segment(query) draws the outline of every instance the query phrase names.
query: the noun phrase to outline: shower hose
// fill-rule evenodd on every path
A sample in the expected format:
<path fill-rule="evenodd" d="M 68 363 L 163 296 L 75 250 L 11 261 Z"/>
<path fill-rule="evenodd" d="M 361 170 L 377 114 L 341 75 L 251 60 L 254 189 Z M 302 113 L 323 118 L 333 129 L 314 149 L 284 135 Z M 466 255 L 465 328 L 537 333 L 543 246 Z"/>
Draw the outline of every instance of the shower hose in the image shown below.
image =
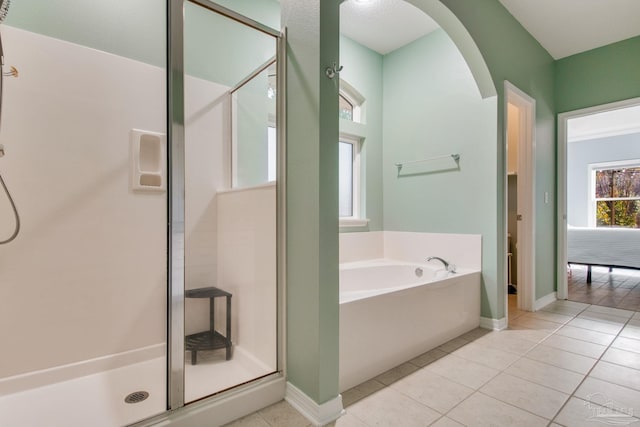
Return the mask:
<path fill-rule="evenodd" d="M 11 236 L 5 240 L 0 240 L 0 245 L 8 243 L 14 240 L 17 236 L 20 230 L 20 217 L 17 208 L 1 174 L 0 175 L 0 183 L 4 190 L 7 196 L 13 211 L 15 219 L 15 229 Z M 4 60 L 2 49 L 2 44 L 0 38 L 0 118 L 1 120 L 3 96 L 4 76 L 3 70 Z M 0 1 L 0 22 L 2 22 L 6 14 L 6 9 L 8 6 L 8 2 Z M 4 153 L 0 145 L 0 158 Z"/>
<path fill-rule="evenodd" d="M 15 229 L 11 236 L 5 240 L 0 240 L 0 245 L 8 243 L 14 240 L 17 236 L 20 230 L 20 218 L 14 201 L 6 185 L 4 180 L 0 174 L 0 182 L 7 196 L 12 208 L 14 215 L 16 224 Z"/>

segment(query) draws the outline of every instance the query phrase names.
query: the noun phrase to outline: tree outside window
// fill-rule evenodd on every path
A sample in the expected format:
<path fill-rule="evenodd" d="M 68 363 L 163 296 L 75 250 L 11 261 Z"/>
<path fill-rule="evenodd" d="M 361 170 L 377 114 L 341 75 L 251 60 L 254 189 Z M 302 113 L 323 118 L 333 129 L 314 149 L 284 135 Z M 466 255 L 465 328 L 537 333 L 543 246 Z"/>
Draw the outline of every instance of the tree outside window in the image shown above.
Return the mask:
<path fill-rule="evenodd" d="M 595 179 L 596 227 L 617 227 L 640 228 L 640 165 L 631 167 L 602 169 L 594 169 Z"/>

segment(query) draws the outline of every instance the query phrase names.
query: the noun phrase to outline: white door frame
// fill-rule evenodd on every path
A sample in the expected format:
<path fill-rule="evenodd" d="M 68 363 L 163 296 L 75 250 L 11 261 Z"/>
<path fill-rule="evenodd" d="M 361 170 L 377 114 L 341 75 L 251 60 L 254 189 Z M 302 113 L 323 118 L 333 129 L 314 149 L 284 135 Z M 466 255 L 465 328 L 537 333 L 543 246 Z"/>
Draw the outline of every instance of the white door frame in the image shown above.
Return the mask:
<path fill-rule="evenodd" d="M 505 147 L 507 143 L 508 105 L 510 102 L 519 109 L 520 135 L 518 149 L 518 214 L 522 216 L 518 224 L 517 276 L 518 280 L 518 306 L 519 310 L 535 311 L 535 294 L 536 290 L 535 279 L 535 169 L 536 148 L 535 144 L 536 100 L 506 80 L 504 86 L 504 135 Z M 508 179 L 507 156 L 505 156 L 504 179 L 504 189 L 505 201 L 507 201 L 507 185 Z M 507 238 L 507 228 L 508 220 L 504 222 L 504 231 L 505 249 Z M 507 203 L 504 204 L 505 218 L 507 218 Z M 509 284 L 505 283 L 505 290 Z M 507 277 L 505 267 L 505 279 Z M 508 306 L 506 312 L 508 317 Z"/>
<path fill-rule="evenodd" d="M 557 174 L 557 191 L 558 197 L 557 226 L 557 299 L 568 299 L 567 260 L 567 146 L 568 120 L 574 118 L 582 117 L 604 112 L 640 105 L 640 98 L 633 98 L 625 100 L 586 108 L 562 113 L 558 114 Z"/>

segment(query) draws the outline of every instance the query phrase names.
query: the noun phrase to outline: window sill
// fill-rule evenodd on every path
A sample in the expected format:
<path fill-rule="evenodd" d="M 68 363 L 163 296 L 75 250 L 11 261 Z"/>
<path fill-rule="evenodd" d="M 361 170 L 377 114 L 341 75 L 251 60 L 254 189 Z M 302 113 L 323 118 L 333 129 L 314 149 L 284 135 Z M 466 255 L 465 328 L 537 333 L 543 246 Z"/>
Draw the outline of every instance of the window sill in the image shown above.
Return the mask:
<path fill-rule="evenodd" d="M 340 228 L 347 227 L 364 227 L 368 226 L 369 222 L 369 219 L 351 218 L 340 218 L 339 221 L 339 226 Z"/>

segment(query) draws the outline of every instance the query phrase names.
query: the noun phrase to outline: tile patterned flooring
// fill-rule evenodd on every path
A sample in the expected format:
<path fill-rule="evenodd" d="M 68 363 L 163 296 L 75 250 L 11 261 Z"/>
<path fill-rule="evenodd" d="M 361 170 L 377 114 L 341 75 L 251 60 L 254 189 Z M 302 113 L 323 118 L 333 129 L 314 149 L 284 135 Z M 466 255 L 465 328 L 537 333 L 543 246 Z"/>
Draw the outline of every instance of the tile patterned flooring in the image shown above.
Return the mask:
<path fill-rule="evenodd" d="M 515 306 L 515 298 L 510 298 L 510 328 L 499 332 L 476 329 L 356 387 L 342 394 L 346 414 L 333 423 L 333 427 L 412 426 L 555 426 L 640 425 L 640 404 L 640 312 L 605 307 L 570 301 L 557 301 L 534 313 L 519 311 Z M 311 426 L 306 419 L 283 401 L 239 420 L 229 425 L 235 427 L 296 427 Z"/>
<path fill-rule="evenodd" d="M 598 305 L 636 311 L 640 310 L 640 270 L 635 270 L 614 268 L 611 274 L 607 267 L 592 267 L 592 281 L 590 285 L 586 283 L 587 267 L 580 265 L 571 265 L 568 282 L 569 300 Z"/>

